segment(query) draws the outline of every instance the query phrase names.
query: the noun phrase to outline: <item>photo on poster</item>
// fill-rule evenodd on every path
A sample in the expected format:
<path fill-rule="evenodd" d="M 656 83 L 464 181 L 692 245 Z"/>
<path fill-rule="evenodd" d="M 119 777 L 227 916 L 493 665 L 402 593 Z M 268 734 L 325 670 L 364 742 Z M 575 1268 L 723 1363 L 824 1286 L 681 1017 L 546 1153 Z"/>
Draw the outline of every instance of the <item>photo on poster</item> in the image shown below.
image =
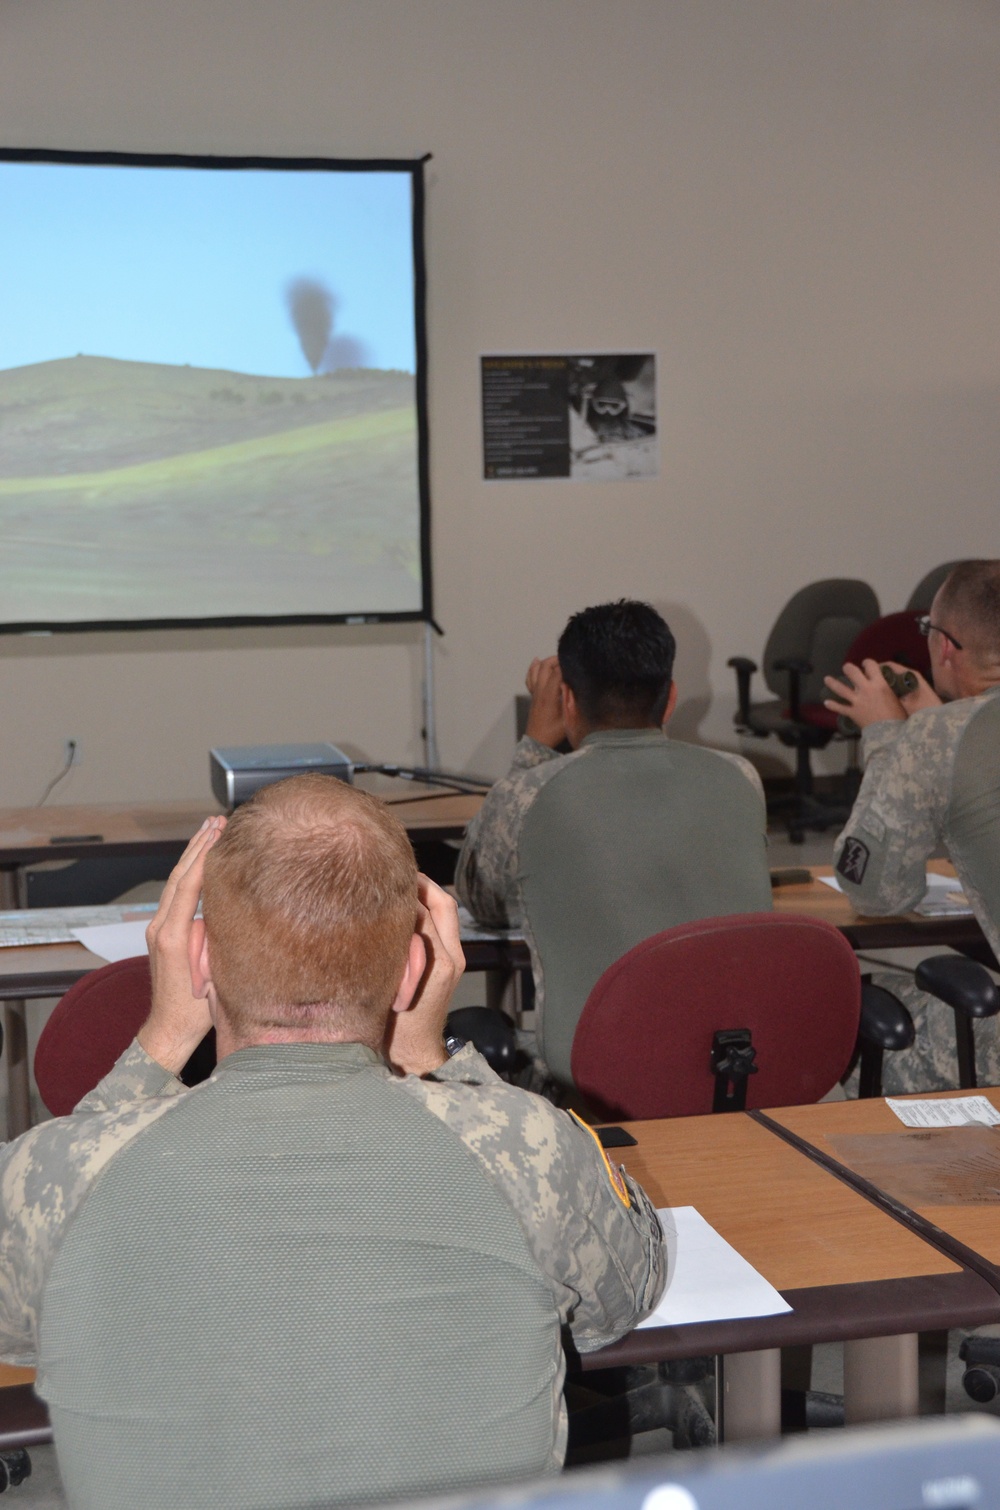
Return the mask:
<path fill-rule="evenodd" d="M 484 478 L 490 480 L 564 478 L 610 482 L 658 475 L 656 396 L 656 358 L 652 352 L 564 355 L 483 356 L 481 360 Z"/>
<path fill-rule="evenodd" d="M 658 469 L 656 425 L 656 375 L 654 354 L 570 356 L 568 388 L 569 412 L 570 477 L 574 479 L 605 481 L 657 476 Z"/>

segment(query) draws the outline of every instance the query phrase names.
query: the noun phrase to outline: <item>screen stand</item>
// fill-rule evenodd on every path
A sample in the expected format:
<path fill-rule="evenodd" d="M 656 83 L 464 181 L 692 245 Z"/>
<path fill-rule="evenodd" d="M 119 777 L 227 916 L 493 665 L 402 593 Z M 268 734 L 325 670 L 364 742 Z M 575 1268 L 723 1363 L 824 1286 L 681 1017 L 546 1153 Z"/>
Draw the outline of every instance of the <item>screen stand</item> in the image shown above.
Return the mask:
<path fill-rule="evenodd" d="M 424 620 L 424 674 L 422 687 L 424 762 L 428 770 L 437 770 L 441 764 L 437 744 L 434 687 L 434 642 L 435 628 L 429 620 Z"/>

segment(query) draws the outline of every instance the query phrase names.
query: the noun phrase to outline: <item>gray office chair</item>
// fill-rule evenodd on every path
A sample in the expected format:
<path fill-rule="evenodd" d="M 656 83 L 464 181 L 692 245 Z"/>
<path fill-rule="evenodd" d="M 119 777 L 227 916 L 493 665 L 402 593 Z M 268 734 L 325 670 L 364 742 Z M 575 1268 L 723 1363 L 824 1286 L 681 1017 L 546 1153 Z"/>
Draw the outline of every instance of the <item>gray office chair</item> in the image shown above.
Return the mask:
<path fill-rule="evenodd" d="M 837 717 L 822 705 L 828 693 L 823 676 L 839 673 L 856 636 L 879 616 L 879 602 L 870 585 L 855 579 L 823 579 L 801 589 L 787 602 L 769 635 L 763 655 L 763 679 L 775 698 L 764 702 L 752 702 L 752 678 L 758 667 L 747 657 L 732 657 L 727 664 L 736 671 L 738 700 L 735 722 L 739 730 L 763 739 L 773 735 L 797 754 L 792 796 L 769 803 L 769 812 L 786 816 L 791 842 L 803 842 L 805 829 L 826 829 L 846 822 L 850 803 L 823 803 L 814 794 L 810 752 L 825 747 L 838 734 Z"/>
<path fill-rule="evenodd" d="M 559 1326 L 550 1287 L 533 1261 L 517 1216 L 446 1127 L 391 1084 L 365 1075 L 316 1076 L 245 1062 L 183 1098 L 107 1164 L 68 1229 L 48 1282 L 41 1328 L 38 1392 L 48 1402 L 62 1477 L 78 1510 L 257 1510 L 386 1501 L 515 1480 L 550 1469 L 558 1409 Z"/>
<path fill-rule="evenodd" d="M 952 570 L 962 563 L 958 561 L 951 561 L 934 568 L 923 577 L 914 589 L 906 604 L 906 609 L 925 613 L 929 611 L 933 600 L 938 590 Z"/>
<path fill-rule="evenodd" d="M 519 878 L 535 979 L 539 1053 L 562 1086 L 572 1086 L 571 1049 L 577 1023 L 592 987 L 607 968 L 641 940 L 677 924 L 731 913 L 769 911 L 773 902 L 757 792 L 733 763 L 678 741 L 665 741 L 664 752 L 650 745 L 631 750 L 626 782 L 616 753 L 597 745 L 569 763 L 539 791 L 524 820 L 519 851 Z M 686 768 L 698 761 L 698 781 L 686 779 Z"/>

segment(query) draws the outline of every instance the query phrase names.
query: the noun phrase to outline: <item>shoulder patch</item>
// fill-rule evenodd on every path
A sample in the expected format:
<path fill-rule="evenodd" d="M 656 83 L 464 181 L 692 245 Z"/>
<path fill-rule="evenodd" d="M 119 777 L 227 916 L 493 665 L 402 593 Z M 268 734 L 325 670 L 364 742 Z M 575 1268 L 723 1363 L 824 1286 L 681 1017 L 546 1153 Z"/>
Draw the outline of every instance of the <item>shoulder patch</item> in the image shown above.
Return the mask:
<path fill-rule="evenodd" d="M 627 1186 L 620 1169 L 615 1169 L 611 1164 L 605 1150 L 593 1128 L 584 1122 L 574 1111 L 570 1110 L 570 1115 L 583 1130 L 590 1134 L 598 1148 L 610 1182 L 618 1198 L 626 1207 L 631 1208 L 631 1202 Z"/>
<path fill-rule="evenodd" d="M 853 884 L 861 884 L 870 858 L 870 850 L 860 839 L 850 837 L 846 840 L 835 870 Z"/>

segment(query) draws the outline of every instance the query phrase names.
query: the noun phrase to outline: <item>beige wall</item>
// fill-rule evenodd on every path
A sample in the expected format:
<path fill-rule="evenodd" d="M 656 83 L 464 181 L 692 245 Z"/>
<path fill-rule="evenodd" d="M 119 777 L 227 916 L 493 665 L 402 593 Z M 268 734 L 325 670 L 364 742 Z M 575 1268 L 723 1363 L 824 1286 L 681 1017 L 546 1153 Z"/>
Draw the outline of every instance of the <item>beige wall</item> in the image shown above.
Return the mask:
<path fill-rule="evenodd" d="M 408 156 L 430 151 L 428 218 L 430 381 L 437 615 L 448 632 L 437 653 L 440 748 L 446 764 L 501 769 L 514 738 L 510 700 L 531 655 L 548 649 L 569 610 L 623 592 L 666 606 L 679 631 L 684 733 L 728 740 L 732 700 L 726 656 L 758 652 L 778 607 L 797 585 L 826 574 L 864 575 L 893 609 L 929 565 L 960 554 L 996 554 L 1000 317 L 996 289 L 1000 194 L 1000 10 L 979 0 L 265 0 L 0 0 L 0 143 L 73 148 Z M 31 803 L 60 763 L 64 735 L 80 738 L 85 762 L 59 790 L 64 800 L 206 795 L 210 743 L 330 737 L 377 758 L 419 758 L 419 632 L 388 629 L 183 632 L 0 642 L 0 803 Z M 480 351 L 655 348 L 661 363 L 662 475 L 654 481 L 611 485 L 481 483 L 477 375 Z"/>

